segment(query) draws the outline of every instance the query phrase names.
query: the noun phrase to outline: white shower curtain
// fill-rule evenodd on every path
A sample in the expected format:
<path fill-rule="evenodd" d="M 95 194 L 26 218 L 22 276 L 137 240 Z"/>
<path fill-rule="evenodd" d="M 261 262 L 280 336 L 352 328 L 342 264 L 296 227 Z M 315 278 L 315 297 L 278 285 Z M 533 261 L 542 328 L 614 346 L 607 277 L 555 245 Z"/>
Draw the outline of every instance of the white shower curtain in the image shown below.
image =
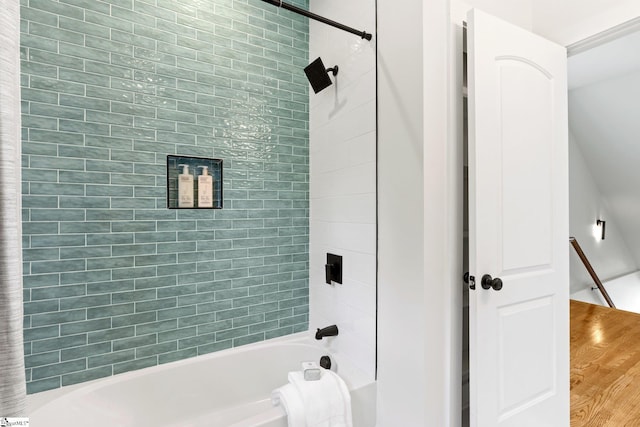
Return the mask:
<path fill-rule="evenodd" d="M 20 43 L 19 0 L 0 0 L 0 82 L 0 417 L 27 417 L 25 400 L 26 390 L 24 366 L 23 324 L 21 221 L 21 144 L 20 77 Z"/>

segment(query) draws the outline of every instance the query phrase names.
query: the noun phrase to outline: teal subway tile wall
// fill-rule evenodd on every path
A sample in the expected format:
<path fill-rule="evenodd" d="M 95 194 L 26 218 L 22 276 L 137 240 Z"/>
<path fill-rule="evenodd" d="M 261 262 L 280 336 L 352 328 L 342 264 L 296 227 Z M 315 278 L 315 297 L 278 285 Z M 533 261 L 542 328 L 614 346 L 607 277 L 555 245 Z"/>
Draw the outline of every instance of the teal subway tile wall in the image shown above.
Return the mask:
<path fill-rule="evenodd" d="M 309 190 L 308 87 L 302 68 L 308 64 L 308 20 L 257 0 L 22 0 L 21 20 L 23 153 L 24 329 L 28 392 L 37 392 L 302 331 L 308 329 L 308 194 Z M 176 210 L 166 209 L 166 155 L 220 158 L 224 160 L 224 209 Z M 306 9 L 308 0 L 293 1 Z"/>

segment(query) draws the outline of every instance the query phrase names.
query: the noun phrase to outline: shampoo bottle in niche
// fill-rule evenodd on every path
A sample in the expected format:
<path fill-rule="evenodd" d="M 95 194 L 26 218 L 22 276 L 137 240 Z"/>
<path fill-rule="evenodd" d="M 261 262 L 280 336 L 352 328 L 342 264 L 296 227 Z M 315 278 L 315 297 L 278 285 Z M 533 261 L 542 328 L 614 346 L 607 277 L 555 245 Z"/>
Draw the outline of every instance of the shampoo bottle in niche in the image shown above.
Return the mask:
<path fill-rule="evenodd" d="M 197 166 L 202 169 L 202 174 L 198 176 L 198 207 L 213 207 L 213 178 L 208 172 L 208 166 Z"/>
<path fill-rule="evenodd" d="M 178 207 L 183 208 L 190 208 L 194 207 L 194 197 L 193 176 L 189 172 L 189 165 L 185 164 L 180 164 L 179 167 L 182 167 L 182 173 L 178 175 Z"/>

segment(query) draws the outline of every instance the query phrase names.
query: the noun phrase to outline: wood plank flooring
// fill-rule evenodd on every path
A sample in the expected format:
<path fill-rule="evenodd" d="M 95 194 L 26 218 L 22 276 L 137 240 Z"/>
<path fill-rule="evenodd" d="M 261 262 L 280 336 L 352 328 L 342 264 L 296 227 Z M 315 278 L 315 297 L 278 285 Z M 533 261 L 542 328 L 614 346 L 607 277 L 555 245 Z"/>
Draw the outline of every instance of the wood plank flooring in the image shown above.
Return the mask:
<path fill-rule="evenodd" d="M 640 427 L 640 314 L 627 312 L 571 300 L 570 302 L 571 324 L 571 427 Z"/>

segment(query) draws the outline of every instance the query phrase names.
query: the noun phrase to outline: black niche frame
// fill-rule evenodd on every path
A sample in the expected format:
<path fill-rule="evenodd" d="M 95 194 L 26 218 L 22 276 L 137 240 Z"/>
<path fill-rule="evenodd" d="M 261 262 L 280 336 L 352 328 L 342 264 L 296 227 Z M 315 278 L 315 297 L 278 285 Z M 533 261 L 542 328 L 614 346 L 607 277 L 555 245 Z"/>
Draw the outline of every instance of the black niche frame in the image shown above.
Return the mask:
<path fill-rule="evenodd" d="M 167 155 L 166 186 L 167 209 L 223 209 L 223 159 L 189 156 Z M 189 172 L 194 178 L 194 207 L 178 207 L 178 175 L 183 171 L 179 164 L 185 164 L 189 165 Z M 197 181 L 202 172 L 197 166 L 207 166 L 209 173 L 213 178 L 212 193 L 213 207 L 197 207 L 198 195 L 198 188 Z"/>

